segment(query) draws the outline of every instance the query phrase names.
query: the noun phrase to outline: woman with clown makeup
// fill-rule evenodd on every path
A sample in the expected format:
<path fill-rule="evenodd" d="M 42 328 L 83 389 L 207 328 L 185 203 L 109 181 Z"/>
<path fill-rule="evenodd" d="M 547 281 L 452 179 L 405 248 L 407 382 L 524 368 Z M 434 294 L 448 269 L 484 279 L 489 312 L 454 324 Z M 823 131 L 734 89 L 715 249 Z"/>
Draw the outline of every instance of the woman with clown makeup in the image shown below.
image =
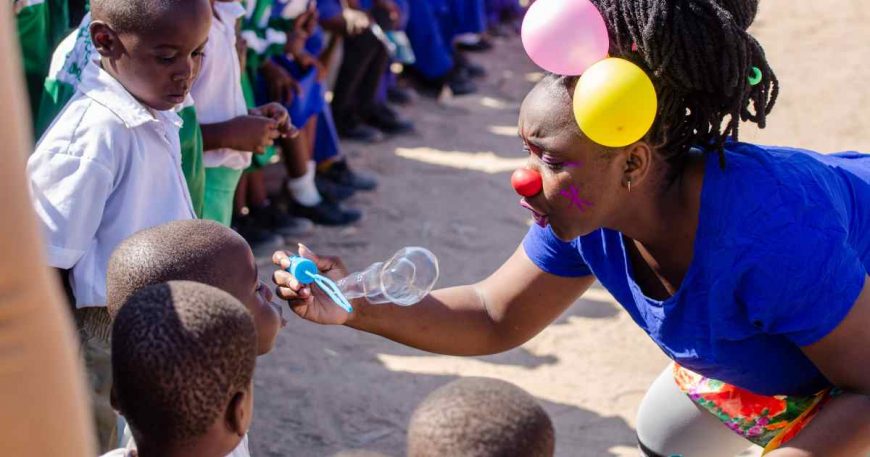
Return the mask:
<path fill-rule="evenodd" d="M 639 448 L 643 456 L 729 456 L 757 443 L 770 457 L 856 457 L 870 452 L 870 156 L 852 152 L 827 155 L 789 147 L 764 146 L 738 142 L 739 124 L 745 120 L 763 127 L 777 97 L 779 85 L 759 43 L 747 31 L 757 11 L 757 0 L 540 0 L 532 5 L 523 27 L 523 42 L 531 58 L 550 72 L 527 96 L 520 111 L 519 132 L 529 160 L 511 181 L 536 222 L 512 256 L 493 274 L 479 283 L 434 291 L 416 306 L 374 305 L 355 299 L 351 314 L 334 305 L 320 290 L 303 285 L 287 272 L 289 253 L 275 253 L 277 292 L 299 316 L 317 323 L 346 325 L 427 351 L 455 355 L 487 355 L 515 348 L 539 333 L 598 280 L 673 362 L 652 385 L 642 402 L 637 423 Z M 340 261 L 302 250 L 326 275 L 337 279 L 348 274 Z M 588 60 L 570 53 L 572 45 L 588 53 L 598 40 L 604 44 L 602 53 Z M 604 35 L 577 45 L 577 34 L 590 34 L 599 22 Z"/>

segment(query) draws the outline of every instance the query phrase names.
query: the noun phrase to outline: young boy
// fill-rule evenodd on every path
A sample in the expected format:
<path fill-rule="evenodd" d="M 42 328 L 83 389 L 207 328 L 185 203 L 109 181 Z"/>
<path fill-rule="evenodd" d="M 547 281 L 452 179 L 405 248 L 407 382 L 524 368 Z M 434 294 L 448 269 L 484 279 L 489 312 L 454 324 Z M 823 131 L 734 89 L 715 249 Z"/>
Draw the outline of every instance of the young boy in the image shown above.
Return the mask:
<path fill-rule="evenodd" d="M 107 277 L 107 306 L 110 315 L 116 316 L 124 302 L 139 289 L 162 282 L 180 280 L 201 282 L 228 292 L 245 305 L 254 318 L 258 339 L 258 355 L 263 355 L 271 350 L 282 322 L 280 308 L 271 303 L 272 294 L 269 288 L 259 280 L 254 256 L 244 239 L 231 229 L 215 222 L 204 220 L 185 220 L 171 222 L 138 232 L 121 243 L 110 258 Z"/>
<path fill-rule="evenodd" d="M 109 256 L 118 243 L 138 230 L 173 220 L 194 218 L 195 214 L 180 166 L 179 129 L 182 121 L 172 109 L 185 101 L 198 69 L 210 24 L 210 6 L 208 0 L 93 0 L 91 4 L 91 40 L 99 56 L 99 64 L 86 66 L 76 94 L 42 138 L 29 160 L 27 169 L 33 202 L 46 239 L 49 265 L 62 271 L 68 279 L 78 327 L 83 340 L 85 361 L 95 388 L 102 448 L 106 449 L 111 441 L 112 413 L 107 404 L 98 400 L 107 394 L 109 321 L 105 309 L 105 274 Z"/>
<path fill-rule="evenodd" d="M 174 281 L 149 286 L 134 293 L 119 311 L 113 326 L 112 351 L 113 374 L 112 403 L 124 415 L 131 427 L 139 457 L 169 457 L 184 456 L 223 457 L 239 445 L 251 424 L 253 405 L 253 376 L 256 354 L 256 331 L 250 315 L 234 297 L 213 287 L 194 282 Z M 112 457 L 128 457 L 138 455 L 129 449 L 118 449 L 105 455 Z"/>
<path fill-rule="evenodd" d="M 78 27 L 63 39 L 52 54 L 49 69 L 42 88 L 42 95 L 34 127 L 36 139 L 40 138 L 75 94 L 87 67 L 97 65 L 94 57 L 97 53 L 90 36 L 91 14 L 87 13 L 83 17 Z M 184 124 L 179 132 L 181 151 L 181 165 L 193 207 L 197 217 L 202 217 L 204 196 L 205 174 L 203 163 L 203 140 L 193 99 L 188 97 L 177 112 Z"/>
<path fill-rule="evenodd" d="M 316 89 L 306 87 L 304 74 L 291 74 L 289 60 L 293 60 L 296 67 L 316 74 L 316 59 L 304 52 L 302 46 L 311 29 L 316 26 L 316 14 L 311 3 L 303 13 L 292 20 L 282 17 L 285 11 L 283 3 L 274 0 L 248 0 L 242 35 L 248 46 L 246 62 L 251 97 L 263 101 L 277 101 L 291 108 L 300 103 L 299 99 L 310 99 L 312 95 L 322 98 L 318 103 L 324 103 L 322 86 Z M 289 193 L 290 201 L 287 213 L 324 225 L 348 225 L 361 219 L 362 212 L 325 197 L 315 183 L 315 166 L 312 162 L 314 134 L 313 123 L 308 122 L 308 116 L 298 116 L 292 121 L 301 127 L 301 133 L 298 137 L 281 141 L 281 147 L 288 173 L 288 184 L 282 193 Z M 245 175 L 247 195 L 239 195 L 251 214 L 239 214 L 235 223 L 239 230 L 249 239 L 257 237 L 260 227 L 271 228 L 275 219 L 280 219 L 267 197 L 263 169 L 268 163 L 268 154 L 254 158 L 251 170 Z"/>
<path fill-rule="evenodd" d="M 462 456 L 467 457 L 497 457 L 504 456 L 553 457 L 555 442 L 553 426 L 549 416 L 535 399 L 525 391 L 507 382 L 484 378 L 464 378 L 448 384 L 431 393 L 414 412 L 408 430 L 408 457 Z"/>

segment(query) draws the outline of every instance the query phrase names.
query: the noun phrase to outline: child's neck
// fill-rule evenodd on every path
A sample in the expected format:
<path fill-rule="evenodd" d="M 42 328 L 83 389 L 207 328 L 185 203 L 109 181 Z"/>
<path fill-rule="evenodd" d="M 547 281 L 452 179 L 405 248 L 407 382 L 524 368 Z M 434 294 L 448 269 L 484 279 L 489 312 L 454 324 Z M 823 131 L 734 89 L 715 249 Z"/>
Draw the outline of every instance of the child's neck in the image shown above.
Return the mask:
<path fill-rule="evenodd" d="M 217 443 L 213 440 L 203 438 L 197 438 L 185 443 L 151 443 L 147 441 L 136 443 L 137 449 L 138 457 L 223 457 L 233 450 L 226 450 L 226 446 L 221 443 Z"/>

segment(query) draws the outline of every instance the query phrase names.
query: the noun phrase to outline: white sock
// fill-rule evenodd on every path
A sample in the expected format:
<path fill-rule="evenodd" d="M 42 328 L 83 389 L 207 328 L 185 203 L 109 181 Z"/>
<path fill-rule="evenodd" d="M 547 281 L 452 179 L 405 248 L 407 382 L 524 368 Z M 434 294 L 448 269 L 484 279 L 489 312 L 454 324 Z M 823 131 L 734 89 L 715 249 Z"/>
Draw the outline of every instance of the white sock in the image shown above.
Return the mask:
<path fill-rule="evenodd" d="M 453 40 L 457 43 L 467 45 L 475 45 L 481 42 L 481 38 L 479 34 L 471 33 L 466 33 L 458 35 Z"/>
<path fill-rule="evenodd" d="M 309 207 L 318 205 L 323 200 L 315 184 L 315 161 L 308 161 L 306 173 L 302 176 L 298 178 L 288 180 L 287 184 L 287 188 L 298 203 Z"/>

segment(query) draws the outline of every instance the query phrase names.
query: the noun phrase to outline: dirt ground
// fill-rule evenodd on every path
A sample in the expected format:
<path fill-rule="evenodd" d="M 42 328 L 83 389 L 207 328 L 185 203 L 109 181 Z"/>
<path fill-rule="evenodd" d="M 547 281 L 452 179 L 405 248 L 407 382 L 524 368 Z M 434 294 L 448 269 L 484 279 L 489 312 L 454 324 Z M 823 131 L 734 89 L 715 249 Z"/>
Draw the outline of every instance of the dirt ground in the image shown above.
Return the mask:
<path fill-rule="evenodd" d="M 591 291 L 541 334 L 518 349 L 491 357 L 461 358 L 428 354 L 347 328 L 317 326 L 292 316 L 272 353 L 261 358 L 256 373 L 256 408 L 251 443 L 253 456 L 329 456 L 343 449 L 366 449 L 397 457 L 404 455 L 405 427 L 415 406 L 432 390 L 461 376 L 487 376 L 511 381 L 537 396 L 557 426 L 557 456 L 634 456 L 634 414 L 647 386 L 668 362 L 605 291 L 599 288 Z M 490 71 L 479 94 L 442 101 L 422 99 L 404 112 L 416 122 L 418 133 L 371 146 L 343 145 L 357 167 L 374 171 L 382 182 L 377 192 L 355 196 L 351 203 L 366 210 L 366 219 L 351 228 L 321 230 L 302 240 L 316 252 L 341 255 L 352 270 L 386 258 L 402 246 L 426 246 L 439 257 L 442 274 L 438 286 L 449 286 L 481 280 L 512 253 L 528 228 L 528 212 L 519 207 L 509 184 L 509 173 L 523 162 L 523 153 L 515 132 L 519 103 L 540 73 L 527 59 L 518 38 L 499 39 L 495 51 L 473 57 Z M 870 4 L 861 0 L 764 0 L 752 32 L 766 48 L 769 61 L 780 79 L 782 92 L 766 130 L 741 129 L 741 139 L 770 144 L 789 144 L 828 152 L 851 149 L 870 152 L 870 92 L 866 85 L 870 77 Z M 272 269 L 266 256 L 260 258 L 262 277 L 268 282 Z"/>

